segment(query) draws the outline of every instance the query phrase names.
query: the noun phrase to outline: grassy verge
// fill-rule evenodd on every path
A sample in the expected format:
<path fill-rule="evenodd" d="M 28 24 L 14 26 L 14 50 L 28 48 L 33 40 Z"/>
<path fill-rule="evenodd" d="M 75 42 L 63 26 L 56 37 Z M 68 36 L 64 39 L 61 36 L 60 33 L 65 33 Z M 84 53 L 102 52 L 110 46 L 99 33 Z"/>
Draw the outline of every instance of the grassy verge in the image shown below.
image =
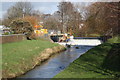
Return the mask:
<path fill-rule="evenodd" d="M 108 43 L 120 43 L 120 36 L 116 36 L 108 40 Z"/>
<path fill-rule="evenodd" d="M 54 78 L 109 78 L 120 77 L 120 44 L 115 42 L 114 43 L 114 39 L 116 39 L 115 37 L 113 40 L 112 38 L 110 43 L 110 40 L 108 43 L 104 43 L 91 49 L 86 53 L 82 55 L 76 60 L 72 63 L 71 62 L 70 66 L 63 71 L 56 75 Z M 115 40 L 117 41 L 119 40 Z"/>
<path fill-rule="evenodd" d="M 52 43 L 48 41 L 38 40 L 28 40 L 19 42 L 11 43 L 7 43 L 2 45 L 2 71 L 3 77 L 7 77 L 5 78 L 11 77 L 15 77 L 15 76 L 25 72 L 26 71 L 30 69 L 32 68 L 30 67 L 34 67 L 34 62 L 35 64 L 34 60 L 38 55 L 47 48 L 52 48 L 56 46 L 60 46 L 58 44 Z"/>

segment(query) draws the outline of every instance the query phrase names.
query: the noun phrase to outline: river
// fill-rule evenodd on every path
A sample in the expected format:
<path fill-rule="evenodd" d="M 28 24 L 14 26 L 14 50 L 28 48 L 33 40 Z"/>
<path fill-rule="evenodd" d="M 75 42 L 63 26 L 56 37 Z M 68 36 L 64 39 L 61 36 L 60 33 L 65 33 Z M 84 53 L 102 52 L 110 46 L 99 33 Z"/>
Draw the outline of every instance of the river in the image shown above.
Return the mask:
<path fill-rule="evenodd" d="M 63 70 L 68 66 L 69 66 L 69 64 L 73 62 L 75 60 L 81 55 L 85 53 L 87 51 L 93 47 L 94 46 L 78 46 L 78 48 L 75 47 L 77 46 L 71 46 L 73 47 L 69 48 L 65 51 L 60 53 L 53 56 L 48 60 L 44 62 L 39 66 L 35 67 L 34 69 L 19 77 L 19 78 L 23 78 L 25 79 L 30 78 L 28 79 L 33 78 L 52 78 L 57 74 Z"/>

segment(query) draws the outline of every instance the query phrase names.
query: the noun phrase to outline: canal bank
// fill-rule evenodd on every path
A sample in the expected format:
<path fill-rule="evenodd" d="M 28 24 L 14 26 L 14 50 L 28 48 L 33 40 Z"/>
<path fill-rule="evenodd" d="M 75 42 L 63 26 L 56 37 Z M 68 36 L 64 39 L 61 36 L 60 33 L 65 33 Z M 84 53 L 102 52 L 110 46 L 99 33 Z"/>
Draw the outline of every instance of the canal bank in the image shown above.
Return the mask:
<path fill-rule="evenodd" d="M 3 44 L 2 47 L 2 54 L 3 52 L 2 57 L 2 78 L 13 78 L 21 75 L 32 69 L 36 66 L 41 64 L 43 62 L 48 59 L 54 54 L 58 53 L 65 50 L 66 48 L 63 46 L 53 43 L 49 42 L 50 41 L 38 40 L 27 40 L 25 41 L 24 41 L 12 43 Z"/>
<path fill-rule="evenodd" d="M 17 78 L 17 79 L 21 78 L 20 79 L 30 80 L 28 79 L 44 79 L 48 78 L 48 79 L 52 78 L 60 72 L 69 66 L 70 62 L 71 63 L 79 57 L 90 49 L 94 47 L 94 46 L 89 44 L 87 45 L 86 46 L 84 42 L 83 45 L 75 45 L 68 48 L 66 48 L 68 49 L 60 54 L 55 55 L 53 56 L 49 59 L 39 66 L 38 66 L 35 68 L 31 70 L 25 74 L 18 77 Z M 97 45 L 99 42 L 98 40 Z"/>
<path fill-rule="evenodd" d="M 62 79 L 69 78 L 98 78 L 96 79 L 100 78 L 111 79 L 115 78 L 118 79 L 120 78 L 120 38 L 116 38 L 115 36 L 115 38 L 108 40 L 108 42 L 102 44 L 91 49 L 84 54 L 82 55 L 72 63 L 64 70 L 55 76 L 54 77 L 53 80 L 54 80 L 54 78 L 64 78 Z"/>
<path fill-rule="evenodd" d="M 48 79 L 52 78 L 60 72 L 69 66 L 69 64 L 73 62 L 75 60 L 81 55 L 88 51 L 89 49 L 93 48 L 93 46 L 89 46 L 79 45 L 80 46 L 76 45 L 78 46 L 71 46 L 71 48 L 67 48 L 67 50 L 63 52 L 62 52 L 59 54 L 57 54 L 53 56 L 48 60 L 43 63 L 39 66 L 38 66 L 30 71 L 23 75 L 18 77 L 17 79 L 21 79 L 19 80 L 24 79 L 22 80 L 26 79 L 24 80 L 34 79 L 43 80 L 41 79 L 45 80 L 43 79 Z"/>

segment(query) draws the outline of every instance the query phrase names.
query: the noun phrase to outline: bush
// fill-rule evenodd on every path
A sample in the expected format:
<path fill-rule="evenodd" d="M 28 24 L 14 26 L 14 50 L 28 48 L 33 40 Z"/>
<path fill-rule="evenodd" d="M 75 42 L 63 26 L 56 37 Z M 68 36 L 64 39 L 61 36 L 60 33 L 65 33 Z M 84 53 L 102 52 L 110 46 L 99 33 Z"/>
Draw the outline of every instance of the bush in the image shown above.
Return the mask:
<path fill-rule="evenodd" d="M 2 35 L 9 35 L 11 33 L 8 32 L 6 32 Z"/>
<path fill-rule="evenodd" d="M 22 20 L 23 19 L 17 19 L 19 20 L 15 20 L 11 22 L 10 26 L 13 26 L 11 27 L 12 31 L 14 31 L 15 34 L 24 34 L 28 37 L 27 38 L 33 39 L 31 37 L 33 34 L 34 30 L 31 24 L 30 23 L 30 22 Z"/>

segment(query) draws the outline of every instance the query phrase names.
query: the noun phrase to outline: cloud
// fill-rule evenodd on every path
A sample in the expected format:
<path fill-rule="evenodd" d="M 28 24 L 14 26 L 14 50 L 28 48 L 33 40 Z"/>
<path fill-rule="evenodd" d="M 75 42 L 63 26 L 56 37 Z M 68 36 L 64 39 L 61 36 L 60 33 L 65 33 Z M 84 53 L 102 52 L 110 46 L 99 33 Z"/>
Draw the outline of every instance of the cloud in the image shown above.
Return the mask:
<path fill-rule="evenodd" d="M 40 12 L 46 13 L 49 14 L 47 13 L 51 14 L 58 10 L 57 6 L 58 4 L 59 3 L 51 2 L 40 2 L 37 4 L 33 3 L 33 5 L 35 5 L 34 9 L 37 10 L 41 11 Z"/>
<path fill-rule="evenodd" d="M 40 7 L 35 8 L 35 10 L 39 10 L 41 12 L 48 12 L 49 8 L 50 7 L 44 6 L 45 7 L 42 6 Z"/>

